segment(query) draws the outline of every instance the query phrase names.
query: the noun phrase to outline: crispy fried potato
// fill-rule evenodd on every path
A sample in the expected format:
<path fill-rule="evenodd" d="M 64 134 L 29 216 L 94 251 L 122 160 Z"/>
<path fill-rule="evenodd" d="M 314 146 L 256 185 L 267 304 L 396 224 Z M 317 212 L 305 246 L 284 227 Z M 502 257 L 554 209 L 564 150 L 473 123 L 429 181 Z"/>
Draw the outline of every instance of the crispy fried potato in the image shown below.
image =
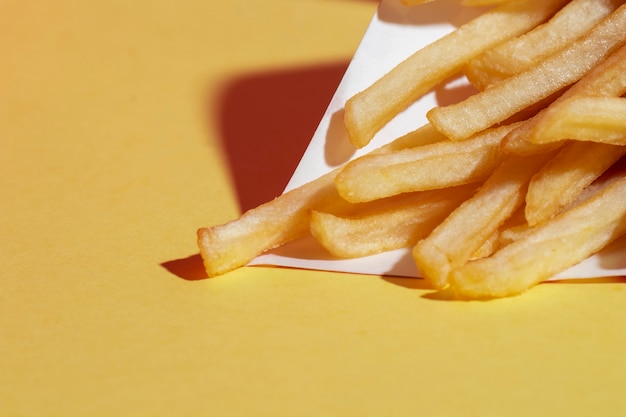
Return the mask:
<path fill-rule="evenodd" d="M 484 131 L 472 138 L 462 142 L 442 141 L 428 145 L 388 153 L 365 156 L 347 164 L 336 177 L 335 184 L 340 195 L 349 202 L 364 202 L 408 192 L 431 190 L 481 181 L 487 178 L 502 159 L 499 149 L 502 138 L 518 124 L 514 124 Z"/>
<path fill-rule="evenodd" d="M 212 277 L 223 274 L 246 264 L 262 253 L 306 234 L 309 229 L 309 210 L 337 211 L 341 212 L 353 207 L 339 196 L 333 183 L 339 168 L 309 183 L 283 194 L 275 199 L 248 211 L 235 220 L 208 228 L 200 228 L 197 232 L 197 241 L 207 274 Z M 397 151 L 406 147 L 420 146 L 441 140 L 443 136 L 429 125 L 425 125 L 372 152 L 380 153 Z"/>
<path fill-rule="evenodd" d="M 368 143 L 375 132 L 411 102 L 460 69 L 476 69 L 485 80 L 484 90 L 457 104 L 433 109 L 427 114 L 430 123 L 307 184 L 295 188 L 228 223 L 198 230 L 198 245 L 209 276 L 219 275 L 244 265 L 263 252 L 310 232 L 333 256 L 353 258 L 410 246 L 419 272 L 437 288 L 449 288 L 461 298 L 490 298 L 518 294 L 593 254 L 626 231 L 626 118 L 626 8 L 622 1 L 608 0 L 461 0 L 464 5 L 503 3 L 408 58 L 369 88 L 347 101 L 345 121 L 350 139 L 358 148 Z M 427 0 L 401 0 L 405 5 L 423 3 Z M 558 12 L 547 24 L 536 27 Z"/>
<path fill-rule="evenodd" d="M 626 177 L 622 174 L 615 181 L 611 182 L 590 199 L 562 213 L 553 219 L 528 230 L 523 236 L 498 251 L 492 256 L 470 262 L 456 268 L 451 272 L 449 280 L 452 291 L 460 298 L 489 298 L 511 296 L 522 293 L 531 287 L 578 263 L 601 249 L 626 232 Z"/>
<path fill-rule="evenodd" d="M 427 237 L 419 242 L 413 250 L 413 256 L 420 272 L 435 288 L 445 288 L 448 284 L 448 277 L 451 271 L 467 262 L 472 256 L 524 202 L 524 192 L 532 176 L 549 158 L 549 153 L 539 155 L 509 157 L 499 166 L 473 197 L 466 201 L 454 211 Z"/>
<path fill-rule="evenodd" d="M 351 98 L 346 102 L 344 119 L 350 141 L 359 148 L 368 144 L 376 132 L 403 110 L 438 84 L 460 71 L 468 59 L 507 39 L 525 32 L 546 20 L 564 4 L 566 0 L 528 0 L 524 1 L 507 2 L 463 25 L 449 34 L 419 50 L 399 64 L 369 87 Z"/>
<path fill-rule="evenodd" d="M 373 206 L 367 204 L 358 210 L 357 215 L 343 217 L 317 211 L 312 212 L 310 223 L 311 233 L 329 253 L 340 258 L 355 258 L 411 246 L 426 236 L 454 209 L 474 192 L 477 186 L 472 184 L 431 191 L 405 194 L 388 199 L 376 200 Z"/>
<path fill-rule="evenodd" d="M 620 145 L 626 145 L 626 97 L 576 96 L 565 100 L 546 110 L 545 114 L 535 128 L 532 139 L 535 143 L 542 143 L 557 142 L 569 139 Z"/>
<path fill-rule="evenodd" d="M 549 57 L 533 68 L 506 79 L 458 103 L 443 107 L 436 107 L 428 112 L 427 117 L 436 128 L 453 140 L 464 140 L 479 131 L 503 121 L 529 106 L 574 83 L 583 77 L 587 72 L 626 42 L 626 5 L 623 5 L 591 30 L 587 35 L 571 43 L 564 49 Z"/>
<path fill-rule="evenodd" d="M 620 0 L 572 0 L 553 16 L 549 21 L 518 37 L 513 38 L 489 50 L 469 61 L 463 71 L 470 82 L 480 90 L 484 90 L 487 86 L 524 71 L 539 64 L 544 59 L 563 48 L 568 44 L 589 32 L 599 21 L 607 16 L 624 2 Z"/>
<path fill-rule="evenodd" d="M 626 153 L 626 147 L 596 143 L 574 142 L 564 146 L 555 157 L 533 176 L 526 195 L 526 201 L 525 216 L 529 224 L 533 226 L 549 219 L 571 204 L 584 189 L 599 177 Z"/>
<path fill-rule="evenodd" d="M 507 153 L 522 154 L 529 154 L 557 148 L 561 143 L 551 144 L 538 144 L 540 139 L 535 138 L 537 126 L 541 124 L 543 119 L 551 107 L 556 107 L 563 101 L 573 97 L 581 95 L 586 96 L 590 95 L 597 96 L 620 96 L 625 93 L 626 83 L 626 46 L 622 46 L 590 71 L 579 81 L 565 92 L 545 109 L 509 133 L 503 142 L 503 148 Z"/>
<path fill-rule="evenodd" d="M 336 173 L 334 171 L 316 180 L 282 195 L 271 201 L 250 210 L 237 219 L 222 225 L 199 229 L 197 233 L 200 252 L 207 272 L 210 277 L 220 275 L 244 265 L 263 252 L 278 246 L 303 235 L 308 231 L 308 210 L 316 208 L 330 209 L 343 202 L 337 193 L 333 183 Z"/>

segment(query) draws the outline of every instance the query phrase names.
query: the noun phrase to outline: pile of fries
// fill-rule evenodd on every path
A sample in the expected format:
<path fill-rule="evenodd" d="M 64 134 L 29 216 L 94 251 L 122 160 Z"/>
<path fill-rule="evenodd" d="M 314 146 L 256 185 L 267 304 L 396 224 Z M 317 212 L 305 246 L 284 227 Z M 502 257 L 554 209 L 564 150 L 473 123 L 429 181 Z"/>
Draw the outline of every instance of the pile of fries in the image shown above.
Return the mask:
<path fill-rule="evenodd" d="M 437 289 L 445 289 L 461 299 L 487 299 L 518 294 L 589 257 L 626 232 L 626 116 L 626 18 L 624 0 L 460 0 L 464 6 L 494 5 L 482 14 L 415 53 L 363 91 L 346 101 L 345 124 L 350 140 L 357 149 L 369 144 L 375 133 L 416 100 L 453 76 L 465 76 L 478 92 L 455 104 L 430 109 L 426 125 L 244 214 L 232 222 L 198 230 L 198 244 L 209 277 L 219 275 L 247 264 L 259 254 L 310 233 L 333 255 L 340 258 L 360 257 L 409 246 L 420 274 Z M 402 0 L 410 8 L 425 1 Z"/>

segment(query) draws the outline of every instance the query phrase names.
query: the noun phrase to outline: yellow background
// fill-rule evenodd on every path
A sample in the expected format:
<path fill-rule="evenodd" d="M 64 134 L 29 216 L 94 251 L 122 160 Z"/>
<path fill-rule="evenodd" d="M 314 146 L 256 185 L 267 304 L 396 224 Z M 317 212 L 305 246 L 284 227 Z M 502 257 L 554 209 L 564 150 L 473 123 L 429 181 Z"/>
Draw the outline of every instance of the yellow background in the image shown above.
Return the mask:
<path fill-rule="evenodd" d="M 504 416 L 626 416 L 626 287 L 623 279 L 543 284 L 521 297 L 489 302 L 452 302 L 439 300 L 423 281 L 270 268 L 245 268 L 219 278 L 206 279 L 197 254 L 195 229 L 229 220 L 244 208 L 271 197 L 284 186 L 373 14 L 378 3 L 364 0 L 133 1 L 1 0 L 0 11 L 0 415 L 5 416 Z"/>

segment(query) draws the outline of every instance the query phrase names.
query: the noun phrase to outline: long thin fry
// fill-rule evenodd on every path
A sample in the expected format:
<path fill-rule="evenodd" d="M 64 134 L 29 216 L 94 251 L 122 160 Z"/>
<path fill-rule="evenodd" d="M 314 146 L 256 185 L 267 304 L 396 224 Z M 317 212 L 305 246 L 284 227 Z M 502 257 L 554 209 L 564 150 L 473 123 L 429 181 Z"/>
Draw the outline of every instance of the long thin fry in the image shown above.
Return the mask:
<path fill-rule="evenodd" d="M 419 50 L 399 64 L 369 87 L 348 100 L 345 107 L 345 122 L 350 140 L 356 147 L 362 147 L 368 144 L 377 131 L 413 102 L 440 83 L 461 70 L 467 60 L 508 38 L 525 32 L 546 20 L 564 4 L 566 0 L 529 0 L 509 2 L 481 15 L 447 35 Z"/>
<path fill-rule="evenodd" d="M 335 182 L 339 194 L 350 202 L 363 202 L 407 192 L 435 189 L 481 181 L 487 178 L 502 159 L 502 155 L 499 151 L 501 139 L 518 125 L 514 124 L 484 131 L 472 138 L 462 142 L 442 141 L 432 144 L 388 153 L 365 156 L 347 164 L 336 177 Z"/>
<path fill-rule="evenodd" d="M 311 215 L 311 233 L 332 255 L 342 258 L 355 258 L 411 246 L 420 239 L 426 237 L 448 214 L 473 193 L 477 186 L 472 184 L 438 190 L 407 194 L 395 197 L 382 207 L 377 207 L 373 210 L 361 209 L 356 216 L 338 216 L 328 213 L 314 211 Z"/>
<path fill-rule="evenodd" d="M 458 103 L 443 107 L 437 107 L 429 111 L 427 116 L 433 125 L 453 140 L 463 140 L 478 132 L 510 117 L 527 107 L 576 82 L 608 55 L 626 42 L 626 5 L 623 5 L 600 23 L 584 37 L 572 43 L 566 48 L 544 60 L 537 66 L 502 81 Z"/>
<path fill-rule="evenodd" d="M 529 225 L 533 226 L 549 219 L 573 202 L 584 189 L 598 178 L 622 156 L 626 153 L 626 147 L 598 143 L 574 142 L 564 146 L 555 157 L 536 173 L 530 183 L 526 197 L 525 215 Z"/>
<path fill-rule="evenodd" d="M 625 92 L 626 84 L 626 46 L 622 46 L 590 71 L 584 77 L 565 92 L 545 109 L 509 133 L 503 142 L 503 148 L 507 153 L 528 154 L 540 152 L 560 146 L 562 144 L 549 145 L 535 143 L 536 128 L 540 124 L 550 108 L 569 98 L 582 95 L 605 96 L 620 96 Z"/>
<path fill-rule="evenodd" d="M 618 97 L 575 96 L 561 102 L 556 106 L 551 107 L 546 111 L 544 116 L 533 132 L 533 142 L 540 143 L 557 142 L 570 139 L 620 145 L 626 145 L 626 98 Z"/>
<path fill-rule="evenodd" d="M 501 249 L 492 256 L 474 261 L 457 268 L 450 275 L 450 287 L 460 298 L 490 298 L 516 295 L 589 257 L 626 232 L 626 176 L 621 178 L 611 183 L 594 197 L 551 220 L 531 229 L 519 239 Z"/>
<path fill-rule="evenodd" d="M 560 10 L 547 22 L 518 37 L 513 38 L 487 51 L 471 60 L 464 68 L 464 72 L 471 83 L 481 90 L 494 83 L 524 71 L 538 64 L 544 59 L 563 48 L 568 44 L 589 32 L 599 21 L 607 16 L 624 2 L 620 0 L 572 0 Z"/>

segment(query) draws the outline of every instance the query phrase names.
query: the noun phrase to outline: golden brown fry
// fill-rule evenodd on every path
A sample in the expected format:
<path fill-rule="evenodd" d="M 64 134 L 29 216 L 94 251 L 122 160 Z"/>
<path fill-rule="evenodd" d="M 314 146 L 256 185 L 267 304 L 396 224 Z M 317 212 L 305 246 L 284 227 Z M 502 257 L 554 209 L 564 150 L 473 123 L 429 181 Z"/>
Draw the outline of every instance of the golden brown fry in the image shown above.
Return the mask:
<path fill-rule="evenodd" d="M 413 251 L 413 256 L 422 275 L 437 288 L 447 287 L 450 271 L 466 263 L 473 255 L 507 219 L 509 219 L 524 202 L 524 192 L 531 177 L 549 158 L 548 153 L 529 157 L 521 156 L 510 157 L 499 166 L 475 195 L 454 211 L 426 238 L 417 243 Z"/>
<path fill-rule="evenodd" d="M 530 183 L 526 198 L 526 204 L 525 215 L 529 225 L 533 226 L 550 218 L 559 213 L 562 209 L 571 204 L 584 189 L 598 178 L 622 156 L 626 153 L 626 147 L 596 143 L 574 142 L 564 146 L 555 157 L 536 173 Z"/>
<path fill-rule="evenodd" d="M 544 60 L 537 66 L 502 81 L 481 92 L 470 97 L 459 103 L 430 110 L 427 115 L 432 124 L 444 134 L 454 140 L 462 140 L 478 132 L 510 117 L 527 107 L 576 82 L 608 55 L 626 42 L 626 5 L 623 5 L 600 23 L 584 37 L 570 44 L 566 48 Z"/>
<path fill-rule="evenodd" d="M 622 46 L 590 71 L 579 81 L 566 91 L 547 108 L 508 134 L 503 143 L 503 148 L 507 153 L 528 154 L 539 152 L 560 147 L 560 143 L 551 145 L 534 143 L 541 140 L 534 138 L 536 129 L 551 107 L 556 107 L 561 102 L 575 96 L 582 95 L 607 96 L 620 96 L 625 92 L 626 84 L 626 46 Z"/>
<path fill-rule="evenodd" d="M 484 131 L 465 141 L 460 142 L 442 141 L 432 144 L 388 153 L 365 156 L 347 164 L 336 177 L 335 182 L 339 194 L 349 202 L 364 202 L 408 192 L 429 190 L 481 181 L 487 178 L 502 159 L 499 149 L 502 138 L 518 124 L 514 124 Z"/>
<path fill-rule="evenodd" d="M 559 11 L 547 22 L 520 36 L 509 40 L 487 51 L 471 60 L 464 68 L 464 72 L 470 82 L 481 90 L 494 83 L 524 71 L 538 64 L 548 56 L 562 49 L 569 43 L 589 32 L 595 25 L 622 4 L 623 0 L 572 0 Z"/>
<path fill-rule="evenodd" d="M 311 233 L 329 253 L 340 258 L 355 258 L 411 246 L 431 232 L 448 214 L 473 193 L 477 186 L 472 184 L 433 191 L 413 193 L 376 201 L 373 208 L 360 208 L 355 216 L 341 217 L 328 213 L 313 211 L 311 217 Z"/>
<path fill-rule="evenodd" d="M 322 210 L 346 210 L 351 206 L 338 195 L 334 183 L 334 179 L 340 169 L 335 170 L 309 183 L 288 192 L 269 202 L 247 211 L 237 219 L 224 224 L 198 230 L 197 235 L 199 248 L 207 273 L 210 277 L 220 275 L 245 265 L 261 253 L 290 241 L 307 233 L 309 229 L 309 211 L 313 209 Z M 441 135 L 428 124 L 373 152 L 391 152 L 407 147 L 418 146 L 435 142 L 441 139 Z"/>
<path fill-rule="evenodd" d="M 499 250 L 492 256 L 470 262 L 455 269 L 450 275 L 450 287 L 461 298 L 481 299 L 516 295 L 589 257 L 626 232 L 626 178 L 623 174 L 600 191 L 592 198 L 564 212 L 550 221 L 541 224 L 529 230 L 519 239 Z"/>
<path fill-rule="evenodd" d="M 626 98 L 619 97 L 575 96 L 561 102 L 547 109 L 540 123 L 537 124 L 533 133 L 533 142 L 540 143 L 557 142 L 570 139 L 620 145 L 626 145 Z"/>
<path fill-rule="evenodd" d="M 246 212 L 239 218 L 225 224 L 198 230 L 198 243 L 207 273 L 210 277 L 220 275 L 244 265 L 264 251 L 277 247 L 306 233 L 308 229 L 308 210 L 316 208 L 330 209 L 330 206 L 341 203 L 341 199 L 336 193 L 333 182 L 336 172 L 334 171 L 303 186 L 284 194 L 273 200 Z"/>
<path fill-rule="evenodd" d="M 451 33 L 421 49 L 402 62 L 368 88 L 349 99 L 345 107 L 345 122 L 350 140 L 356 147 L 362 147 L 369 143 L 376 132 L 400 112 L 435 86 L 461 70 L 468 59 L 509 38 L 525 32 L 546 20 L 567 1 L 564 0 L 526 0 L 506 3 L 486 13 L 463 25 Z"/>

